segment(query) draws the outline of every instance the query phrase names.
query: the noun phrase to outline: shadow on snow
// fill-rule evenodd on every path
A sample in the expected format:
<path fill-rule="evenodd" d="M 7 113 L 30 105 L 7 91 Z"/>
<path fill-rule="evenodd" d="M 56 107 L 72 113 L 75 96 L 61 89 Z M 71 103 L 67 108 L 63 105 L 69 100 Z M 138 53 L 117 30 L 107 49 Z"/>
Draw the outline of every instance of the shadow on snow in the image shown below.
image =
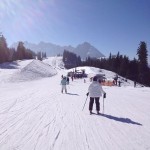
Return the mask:
<path fill-rule="evenodd" d="M 65 93 L 69 95 L 73 95 L 80 96 L 78 94 L 70 93 Z"/>
<path fill-rule="evenodd" d="M 133 124 L 142 126 L 142 124 L 137 122 L 135 122 L 128 118 L 121 118 L 109 115 L 105 114 L 101 114 L 101 116 L 105 117 L 109 119 L 110 119 L 124 123 Z"/>
<path fill-rule="evenodd" d="M 9 63 L 11 62 L 7 62 L 0 65 L 1 70 L 2 69 L 18 69 L 18 65 L 19 66 L 17 62 L 13 62 Z"/>

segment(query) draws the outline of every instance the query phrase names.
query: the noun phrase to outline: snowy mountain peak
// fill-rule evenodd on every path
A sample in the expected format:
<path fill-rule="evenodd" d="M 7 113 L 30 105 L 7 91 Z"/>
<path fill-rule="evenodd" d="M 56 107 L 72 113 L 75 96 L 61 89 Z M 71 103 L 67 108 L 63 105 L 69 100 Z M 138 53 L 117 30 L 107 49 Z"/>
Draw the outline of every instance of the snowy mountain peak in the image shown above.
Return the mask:
<path fill-rule="evenodd" d="M 63 51 L 66 50 L 67 50 L 76 54 L 82 58 L 82 59 L 86 59 L 85 58 L 90 56 L 91 57 L 99 58 L 100 57 L 104 57 L 104 55 L 97 49 L 89 43 L 87 42 L 83 42 L 85 43 L 80 44 L 76 47 L 72 47 L 71 45 L 67 46 L 62 46 L 50 43 L 51 42 L 45 42 L 41 41 L 40 43 L 36 44 L 30 43 L 26 41 L 25 40 L 24 45 L 25 47 L 32 50 L 32 51 L 36 52 L 40 51 L 42 52 L 46 52 L 47 56 L 55 56 L 59 54 L 63 54 Z M 18 45 L 18 41 L 17 43 L 15 43 L 10 47 L 14 47 L 16 49 Z"/>
<path fill-rule="evenodd" d="M 97 49 L 89 43 L 87 42 L 83 42 L 85 43 L 80 44 L 75 48 L 77 48 L 81 47 L 85 49 L 92 49 L 90 48 Z"/>
<path fill-rule="evenodd" d="M 80 55 L 82 59 L 86 59 L 86 57 L 92 57 L 96 58 L 105 57 L 104 54 L 103 54 L 97 49 L 89 43 L 87 42 L 82 43 L 84 44 L 80 44 L 77 46 L 75 52 L 76 50 L 76 54 Z"/>

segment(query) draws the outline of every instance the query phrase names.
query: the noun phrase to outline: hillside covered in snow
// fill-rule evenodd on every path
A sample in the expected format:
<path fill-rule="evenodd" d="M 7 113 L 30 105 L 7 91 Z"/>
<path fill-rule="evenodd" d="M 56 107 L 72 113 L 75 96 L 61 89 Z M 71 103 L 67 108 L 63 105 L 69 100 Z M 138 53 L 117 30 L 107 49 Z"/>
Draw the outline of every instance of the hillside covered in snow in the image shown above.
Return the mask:
<path fill-rule="evenodd" d="M 85 77 L 86 83 L 83 78 L 71 80 L 70 78 L 70 83 L 67 87 L 67 94 L 61 94 L 61 87 L 60 83 L 62 75 L 67 75 L 70 70 L 66 70 L 60 57 L 51 57 L 42 61 L 30 60 L 16 61 L 12 63 L 8 63 L 0 64 L 0 143 L 0 150 L 111 150 L 150 150 L 150 145 L 149 141 L 150 137 L 150 88 L 139 85 L 134 88 L 133 81 L 125 80 L 121 77 L 119 78 L 122 82 L 121 87 L 115 86 L 103 86 L 104 91 L 106 92 L 106 99 L 100 98 L 100 115 L 95 115 L 97 114 L 90 115 L 88 109 L 89 99 L 86 95 L 88 88 L 91 83 L 89 76 Z M 89 75 L 101 73 L 104 74 L 107 80 L 111 79 L 117 74 L 106 70 L 90 67 L 78 67 L 77 70 L 84 70 Z M 93 112 L 96 112 L 94 102 L 94 108 Z M 86 108 L 83 109 L 84 103 Z M 87 100 L 85 105 L 86 98 Z"/>

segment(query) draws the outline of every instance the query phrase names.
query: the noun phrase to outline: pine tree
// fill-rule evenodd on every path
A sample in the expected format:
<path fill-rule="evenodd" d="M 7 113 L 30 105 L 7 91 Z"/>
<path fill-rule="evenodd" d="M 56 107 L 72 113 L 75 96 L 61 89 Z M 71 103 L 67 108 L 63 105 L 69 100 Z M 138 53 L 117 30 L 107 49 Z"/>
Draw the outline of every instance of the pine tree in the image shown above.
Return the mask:
<path fill-rule="evenodd" d="M 42 56 L 41 51 L 37 53 L 37 58 L 38 60 L 42 60 Z"/>
<path fill-rule="evenodd" d="M 137 50 L 138 59 L 139 65 L 139 81 L 144 84 L 147 84 L 148 80 L 148 76 L 147 78 L 149 70 L 148 67 L 148 55 L 147 46 L 145 42 L 143 41 L 141 41 L 139 46 Z"/>
<path fill-rule="evenodd" d="M 19 42 L 18 44 L 17 51 L 17 59 L 21 60 L 26 58 L 25 54 L 25 50 L 26 50 L 24 46 L 24 43 L 23 42 Z"/>
<path fill-rule="evenodd" d="M 120 63 L 119 74 L 122 76 L 127 77 L 128 70 L 129 66 L 129 58 L 126 56 L 125 55 L 122 59 L 122 54 L 120 57 L 120 61 L 121 65 Z"/>
<path fill-rule="evenodd" d="M 107 68 L 108 70 L 112 70 L 112 54 L 110 53 L 108 60 L 108 67 Z"/>
<path fill-rule="evenodd" d="M 129 65 L 127 77 L 128 78 L 134 81 L 138 81 L 138 61 L 134 58 L 133 60 L 129 62 Z"/>
<path fill-rule="evenodd" d="M 9 55 L 9 53 L 6 40 L 4 36 L 2 35 L 0 35 L 0 63 L 2 63 L 8 61 Z"/>
<path fill-rule="evenodd" d="M 66 50 L 64 50 L 63 55 L 63 61 L 64 63 L 66 68 L 69 69 L 74 67 L 78 67 L 76 66 L 80 63 L 81 59 L 80 57 L 77 57 L 77 55 L 73 53 Z"/>
<path fill-rule="evenodd" d="M 17 55 L 15 49 L 16 48 L 10 48 L 9 51 L 9 61 L 12 61 L 17 60 Z"/>
<path fill-rule="evenodd" d="M 81 64 L 81 57 L 79 55 L 77 58 L 77 66 L 80 66 Z"/>

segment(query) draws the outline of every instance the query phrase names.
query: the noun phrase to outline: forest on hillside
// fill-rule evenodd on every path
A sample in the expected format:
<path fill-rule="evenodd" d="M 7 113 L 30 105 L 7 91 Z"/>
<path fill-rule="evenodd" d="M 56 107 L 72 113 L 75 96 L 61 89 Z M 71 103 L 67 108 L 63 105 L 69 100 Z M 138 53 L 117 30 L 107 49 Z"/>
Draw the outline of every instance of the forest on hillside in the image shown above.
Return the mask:
<path fill-rule="evenodd" d="M 13 48 L 8 48 L 7 44 L 6 39 L 3 35 L 0 35 L 0 63 L 15 61 L 16 60 L 31 59 L 38 58 L 36 59 L 43 60 L 41 59 L 46 58 L 46 53 L 42 52 L 40 52 L 36 53 L 31 50 L 24 47 L 24 43 L 22 41 L 18 42 L 18 45 L 16 50 Z"/>
<path fill-rule="evenodd" d="M 124 55 L 122 55 L 118 52 L 115 56 L 110 53 L 109 58 L 103 58 L 99 59 L 95 58 L 91 58 L 89 57 L 85 59 L 87 60 L 81 61 L 81 60 L 80 56 L 78 56 L 75 54 L 66 50 L 64 50 L 63 57 L 63 62 L 65 63 L 65 67 L 68 69 L 79 66 L 90 66 L 108 70 L 112 71 L 119 75 L 132 80 L 140 83 L 146 86 L 150 86 L 150 69 L 148 66 L 148 52 L 146 43 L 143 41 L 141 41 L 138 48 L 137 49 L 137 53 L 138 59 L 136 59 L 130 60 L 128 56 Z"/>

